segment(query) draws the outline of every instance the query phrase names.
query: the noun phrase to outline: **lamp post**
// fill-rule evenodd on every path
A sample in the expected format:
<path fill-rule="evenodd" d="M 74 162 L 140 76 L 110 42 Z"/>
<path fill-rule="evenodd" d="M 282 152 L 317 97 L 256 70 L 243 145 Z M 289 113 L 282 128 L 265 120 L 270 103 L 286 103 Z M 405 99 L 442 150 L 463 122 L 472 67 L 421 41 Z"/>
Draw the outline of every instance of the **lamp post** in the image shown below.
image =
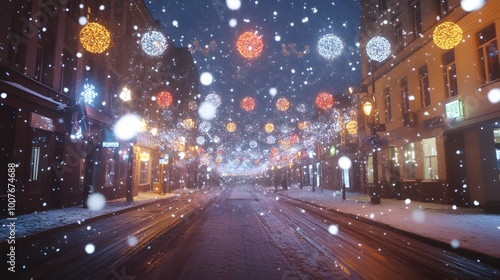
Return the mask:
<path fill-rule="evenodd" d="M 373 147 L 372 159 L 373 157 L 373 178 L 374 186 L 371 192 L 370 197 L 372 204 L 380 204 L 380 194 L 378 174 L 378 151 L 377 153 L 379 138 L 375 123 L 369 123 L 369 118 L 373 109 L 373 101 L 367 100 L 362 104 L 364 113 L 367 118 L 367 124 L 369 127 L 371 132 L 370 137 L 370 142 Z"/>

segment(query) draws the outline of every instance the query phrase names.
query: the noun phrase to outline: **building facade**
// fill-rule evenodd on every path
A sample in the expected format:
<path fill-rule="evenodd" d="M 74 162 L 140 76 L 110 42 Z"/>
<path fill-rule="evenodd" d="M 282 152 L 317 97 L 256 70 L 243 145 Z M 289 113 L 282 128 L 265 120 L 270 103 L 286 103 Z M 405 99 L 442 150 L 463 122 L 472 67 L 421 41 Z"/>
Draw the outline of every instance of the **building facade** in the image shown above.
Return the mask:
<path fill-rule="evenodd" d="M 367 121 L 385 125 L 385 131 L 377 131 L 381 140 L 377 152 L 379 182 L 386 188 L 385 194 L 431 202 L 446 203 L 462 206 L 480 207 L 492 212 L 500 212 L 500 137 L 500 105 L 497 98 L 500 87 L 500 64 L 497 39 L 500 34 L 500 2 L 488 0 L 478 11 L 463 11 L 459 0 L 437 1 L 410 0 L 406 1 L 376 0 L 363 0 L 362 5 L 362 18 L 360 40 L 362 63 L 362 87 L 367 90 L 359 94 L 375 98 L 375 117 Z M 374 36 L 382 36 L 391 43 L 391 56 L 380 62 L 373 60 L 367 55 L 366 45 Z M 453 47 L 440 45 L 436 40 L 440 38 L 433 30 L 445 22 L 459 26 L 463 34 Z M 370 147 L 367 157 L 368 182 L 373 184 L 373 153 Z M 452 29 L 447 29 L 448 35 L 454 34 Z"/>
<path fill-rule="evenodd" d="M 166 61 L 178 55 L 171 43 L 164 55 L 153 57 L 146 55 L 141 47 L 141 35 L 159 28 L 159 23 L 153 19 L 142 0 L 104 1 L 45 0 L 41 1 L 12 1 L 2 4 L 1 16 L 0 41 L 0 127 L 9 137 L 2 137 L 0 145 L 1 152 L 6 155 L 0 162 L 6 170 L 9 163 L 16 163 L 15 191 L 17 203 L 16 214 L 85 204 L 89 193 L 101 192 L 108 200 L 136 195 L 139 191 L 150 190 L 153 182 L 158 179 L 159 147 L 156 142 L 147 140 L 150 128 L 157 125 L 147 112 L 153 111 L 155 88 L 151 88 L 151 72 L 168 71 Z M 82 27 L 90 23 L 98 23 L 110 32 L 110 44 L 104 52 L 92 52 L 83 47 L 80 38 Z M 113 128 L 118 118 L 129 113 L 140 115 L 146 124 L 141 136 L 128 141 L 118 140 L 114 137 Z M 179 88 L 178 98 L 195 93 L 191 90 L 185 94 L 186 88 Z M 3 204 L 7 199 L 7 188 L 1 188 L 0 195 Z M 190 68 L 190 82 L 197 81 L 196 71 Z M 128 92 L 131 98 L 127 101 L 122 96 Z M 0 179 L 6 182 L 7 176 L 5 171 Z M 189 61 L 182 57 L 183 63 L 189 65 Z"/>

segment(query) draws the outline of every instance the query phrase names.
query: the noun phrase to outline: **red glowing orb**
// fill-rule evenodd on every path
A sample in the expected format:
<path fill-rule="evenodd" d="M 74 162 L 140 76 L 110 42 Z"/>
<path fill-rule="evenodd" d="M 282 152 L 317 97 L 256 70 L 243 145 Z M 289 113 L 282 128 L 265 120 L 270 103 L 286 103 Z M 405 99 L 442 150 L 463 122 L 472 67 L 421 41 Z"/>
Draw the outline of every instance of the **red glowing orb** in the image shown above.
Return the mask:
<path fill-rule="evenodd" d="M 239 36 L 237 40 L 236 46 L 238 51 L 244 58 L 249 59 L 253 59 L 258 57 L 261 55 L 264 45 L 263 41 L 261 37 L 256 35 L 256 33 L 251 31 L 247 31 Z"/>
<path fill-rule="evenodd" d="M 254 98 L 250 97 L 247 97 L 243 98 L 240 105 L 242 106 L 240 107 L 247 111 L 253 111 L 251 110 L 255 109 L 256 105 Z"/>
<path fill-rule="evenodd" d="M 318 107 L 322 109 L 328 109 L 333 107 L 334 101 L 333 95 L 326 92 L 321 92 L 323 93 L 318 94 L 316 98 L 315 102 Z"/>
<path fill-rule="evenodd" d="M 171 106 L 173 102 L 173 98 L 171 93 L 167 91 L 160 91 L 156 96 L 156 100 L 159 106 L 163 108 Z"/>
<path fill-rule="evenodd" d="M 290 106 L 290 102 L 285 98 L 279 98 L 276 103 L 276 106 L 279 111 L 286 111 L 288 110 Z"/>

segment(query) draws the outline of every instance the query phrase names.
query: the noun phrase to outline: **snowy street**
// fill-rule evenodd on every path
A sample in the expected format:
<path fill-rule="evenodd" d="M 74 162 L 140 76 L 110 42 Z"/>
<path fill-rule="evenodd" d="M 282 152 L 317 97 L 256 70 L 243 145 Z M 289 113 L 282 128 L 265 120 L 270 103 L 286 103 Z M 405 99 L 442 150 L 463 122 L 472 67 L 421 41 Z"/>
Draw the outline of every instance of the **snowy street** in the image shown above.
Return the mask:
<path fill-rule="evenodd" d="M 31 277 L 35 279 L 133 279 L 196 279 L 454 279 L 493 279 L 498 276 L 498 270 L 443 249 L 431 246 L 403 235 L 309 204 L 272 192 L 264 187 L 237 183 L 232 186 L 208 191 L 199 191 L 170 197 L 137 209 L 99 220 L 62 232 L 50 233 L 44 238 L 39 238 L 34 242 L 17 244 L 18 268 L 25 267 L 15 275 L 20 279 Z M 89 243 L 94 250 L 88 251 Z"/>

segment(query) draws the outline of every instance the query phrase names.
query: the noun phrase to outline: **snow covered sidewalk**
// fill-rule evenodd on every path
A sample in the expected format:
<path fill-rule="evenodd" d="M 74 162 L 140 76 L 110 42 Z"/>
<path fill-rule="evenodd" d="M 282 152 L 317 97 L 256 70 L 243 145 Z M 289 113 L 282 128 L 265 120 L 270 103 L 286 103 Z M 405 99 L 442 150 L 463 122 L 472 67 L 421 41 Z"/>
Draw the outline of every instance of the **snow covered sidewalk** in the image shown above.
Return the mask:
<path fill-rule="evenodd" d="M 451 205 L 445 205 L 406 200 L 382 199 L 379 205 L 371 205 L 369 196 L 346 192 L 346 200 L 342 200 L 341 192 L 324 189 L 322 194 L 320 188 L 316 188 L 315 192 L 311 192 L 311 187 L 306 187 L 299 189 L 297 185 L 292 185 L 290 189 L 278 192 L 286 196 L 315 204 L 344 213 L 355 215 L 388 225 L 395 228 L 435 240 L 450 244 L 450 248 L 463 248 L 500 259 L 500 215 L 486 213 L 480 208 L 464 208 Z"/>
<path fill-rule="evenodd" d="M 86 209 L 81 206 L 77 206 L 60 209 L 53 209 L 46 211 L 16 216 L 16 235 L 18 238 L 49 230 L 55 228 L 76 223 L 80 224 L 88 219 L 124 210 L 130 208 L 135 207 L 159 200 L 182 194 L 186 190 L 181 190 L 174 193 L 160 194 L 149 192 L 140 192 L 134 198 L 133 203 L 127 203 L 125 198 L 109 201 L 104 201 L 102 206 L 97 210 Z M 1 226 L 0 237 L 1 242 L 6 241 L 10 230 L 7 228 L 8 222 L 7 217 L 0 219 Z"/>

